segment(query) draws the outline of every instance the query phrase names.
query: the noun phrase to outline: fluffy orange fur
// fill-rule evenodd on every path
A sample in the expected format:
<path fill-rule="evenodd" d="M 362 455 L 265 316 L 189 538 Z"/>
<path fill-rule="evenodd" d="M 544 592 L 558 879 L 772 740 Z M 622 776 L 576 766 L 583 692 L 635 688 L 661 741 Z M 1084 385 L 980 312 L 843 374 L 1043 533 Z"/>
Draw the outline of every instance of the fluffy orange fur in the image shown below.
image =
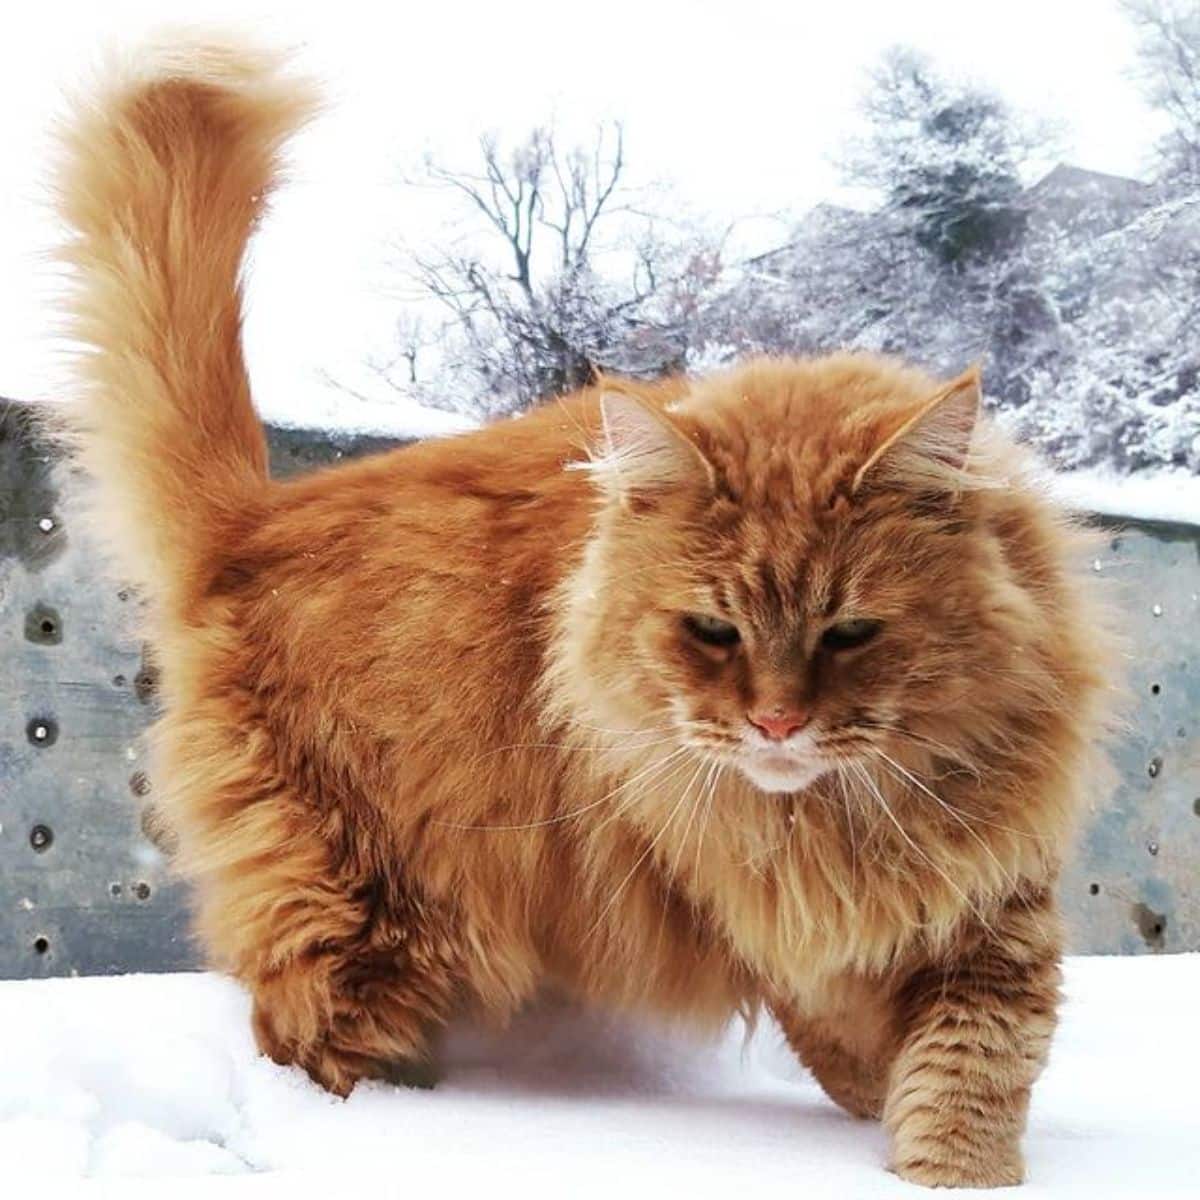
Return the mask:
<path fill-rule="evenodd" d="M 925 1184 L 992 1185 L 1019 1181 L 1024 1113 L 1054 1025 L 1061 937 L 1053 889 L 1101 725 L 1106 673 L 1094 622 L 1071 571 L 1074 533 L 1030 484 L 1026 459 L 980 417 L 977 374 L 943 384 L 892 361 L 860 355 L 755 361 L 706 379 L 603 383 L 463 437 L 427 442 L 283 483 L 270 480 L 239 347 L 241 258 L 289 133 L 312 111 L 312 97 L 271 59 L 215 43 L 152 56 L 120 74 L 69 130 L 60 194 L 78 280 L 70 311 L 85 351 L 72 430 L 122 571 L 142 586 L 163 678 L 165 713 L 154 730 L 155 788 L 178 841 L 178 866 L 193 883 L 197 931 L 211 963 L 250 989 L 259 1046 L 343 1095 L 363 1076 L 390 1076 L 424 1059 L 440 1026 L 457 1013 L 500 1022 L 542 988 L 709 1026 L 767 1007 L 835 1101 L 890 1126 L 895 1170 Z M 761 736 L 748 718 L 761 711 L 794 716 L 795 738 Z"/>

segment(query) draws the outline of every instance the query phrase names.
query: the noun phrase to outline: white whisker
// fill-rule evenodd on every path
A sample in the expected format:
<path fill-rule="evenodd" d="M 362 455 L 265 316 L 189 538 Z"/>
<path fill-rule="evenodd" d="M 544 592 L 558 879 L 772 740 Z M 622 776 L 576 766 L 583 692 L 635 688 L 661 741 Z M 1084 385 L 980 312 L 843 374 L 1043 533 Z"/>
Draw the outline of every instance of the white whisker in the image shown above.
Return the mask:
<path fill-rule="evenodd" d="M 450 822 L 433 819 L 431 823 L 442 827 L 470 831 L 526 831 L 545 827 L 575 818 L 602 805 L 625 788 L 671 763 L 689 752 L 687 747 L 680 747 L 663 759 L 657 759 L 636 774 L 624 780 L 602 797 L 569 812 L 522 824 L 477 824 Z"/>
<path fill-rule="evenodd" d="M 659 843 L 686 799 L 687 793 L 686 788 L 671 810 L 659 831 L 637 858 L 629 871 L 617 886 L 609 900 L 601 910 L 593 924 L 584 936 L 585 941 L 590 939 L 601 927 L 607 915 L 615 905 L 626 887 Z"/>
<path fill-rule="evenodd" d="M 861 763 L 853 762 L 852 764 L 860 778 L 877 800 L 886 816 L 906 843 L 928 866 L 932 868 L 959 897 L 987 930 L 991 928 L 984 915 L 960 886 L 956 884 L 949 874 L 924 851 L 904 828 L 895 815 L 879 787 Z"/>

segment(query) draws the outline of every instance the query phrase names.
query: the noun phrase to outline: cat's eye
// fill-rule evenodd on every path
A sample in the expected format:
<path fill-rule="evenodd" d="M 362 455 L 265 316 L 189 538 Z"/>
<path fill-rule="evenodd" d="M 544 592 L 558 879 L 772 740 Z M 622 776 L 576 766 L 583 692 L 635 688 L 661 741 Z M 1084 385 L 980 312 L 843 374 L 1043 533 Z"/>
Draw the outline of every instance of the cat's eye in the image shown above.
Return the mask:
<path fill-rule="evenodd" d="M 850 649 L 863 645 L 872 640 L 880 632 L 883 623 L 879 620 L 864 618 L 856 618 L 839 622 L 826 629 L 821 637 L 822 645 L 827 649 L 836 651 Z"/>
<path fill-rule="evenodd" d="M 740 633 L 737 627 L 731 623 L 720 618 L 705 613 L 688 613 L 683 616 L 684 629 L 694 638 L 707 645 L 719 647 L 732 647 L 740 641 Z"/>

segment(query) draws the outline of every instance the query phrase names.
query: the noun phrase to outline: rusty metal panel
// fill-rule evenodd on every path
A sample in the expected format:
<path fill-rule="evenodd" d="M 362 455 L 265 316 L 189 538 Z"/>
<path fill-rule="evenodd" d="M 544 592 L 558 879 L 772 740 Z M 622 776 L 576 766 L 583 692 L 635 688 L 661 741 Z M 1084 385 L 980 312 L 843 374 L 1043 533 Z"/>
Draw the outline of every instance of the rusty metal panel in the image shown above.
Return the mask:
<path fill-rule="evenodd" d="M 35 442 L 21 406 L 0 404 L 0 978 L 185 969 L 199 959 L 188 939 L 185 888 L 172 880 L 140 817 L 154 797 L 141 767 L 140 735 L 154 714 L 154 677 L 135 632 L 134 596 L 102 573 L 97 555 L 81 533 L 71 473 Z M 1131 673 L 1134 702 L 1116 753 L 1122 781 L 1114 794 L 1095 797 L 1063 890 L 1074 950 L 1088 954 L 1200 949 L 1197 885 L 1200 851 L 1200 528 L 1105 521 L 1107 547 L 1091 566 L 1098 585 L 1114 579 L 1134 651 Z M 272 429 L 272 469 L 283 475 L 394 444 L 385 439 Z"/>

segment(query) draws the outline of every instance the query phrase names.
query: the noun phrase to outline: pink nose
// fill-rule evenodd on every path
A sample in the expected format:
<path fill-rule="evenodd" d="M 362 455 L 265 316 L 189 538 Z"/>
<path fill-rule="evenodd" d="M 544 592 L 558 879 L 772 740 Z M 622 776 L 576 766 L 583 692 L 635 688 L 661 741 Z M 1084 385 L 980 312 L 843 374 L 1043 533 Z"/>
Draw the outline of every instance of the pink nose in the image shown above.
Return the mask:
<path fill-rule="evenodd" d="M 773 740 L 782 741 L 808 724 L 809 714 L 798 710 L 784 711 L 777 709 L 773 712 L 753 713 L 748 715 L 748 720 L 767 737 Z"/>

